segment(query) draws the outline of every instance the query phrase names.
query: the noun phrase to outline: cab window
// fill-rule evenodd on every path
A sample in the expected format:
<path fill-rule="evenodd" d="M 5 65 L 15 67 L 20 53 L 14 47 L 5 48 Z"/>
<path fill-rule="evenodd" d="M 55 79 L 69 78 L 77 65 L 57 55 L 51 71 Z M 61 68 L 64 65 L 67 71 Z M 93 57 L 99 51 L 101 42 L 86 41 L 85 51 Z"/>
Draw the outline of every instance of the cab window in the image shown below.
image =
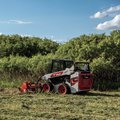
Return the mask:
<path fill-rule="evenodd" d="M 56 72 L 59 71 L 64 70 L 63 62 L 61 61 L 57 62 L 59 61 L 55 61 L 53 64 L 52 72 Z"/>
<path fill-rule="evenodd" d="M 66 68 L 71 68 L 73 64 L 73 62 L 71 61 L 67 61 L 66 64 Z"/>

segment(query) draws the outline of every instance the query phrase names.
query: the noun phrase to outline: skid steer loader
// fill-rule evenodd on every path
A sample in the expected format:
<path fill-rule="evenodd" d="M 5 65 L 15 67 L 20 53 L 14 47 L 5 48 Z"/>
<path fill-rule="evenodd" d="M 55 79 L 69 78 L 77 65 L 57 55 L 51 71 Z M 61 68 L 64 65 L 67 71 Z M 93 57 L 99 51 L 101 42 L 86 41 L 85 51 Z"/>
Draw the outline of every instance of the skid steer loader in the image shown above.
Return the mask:
<path fill-rule="evenodd" d="M 92 88 L 93 80 L 93 75 L 90 70 L 89 63 L 87 62 L 75 62 L 71 60 L 63 59 L 53 59 L 52 62 L 49 72 L 40 78 L 45 82 L 43 82 L 37 81 L 39 82 L 33 83 L 27 81 L 22 84 L 20 88 L 20 91 L 23 93 L 25 93 L 29 91 L 36 92 L 37 90 L 37 92 L 41 91 L 46 92 L 53 92 L 58 93 L 63 95 L 67 93 L 76 93 L 82 91 L 86 92 L 90 90 Z"/>

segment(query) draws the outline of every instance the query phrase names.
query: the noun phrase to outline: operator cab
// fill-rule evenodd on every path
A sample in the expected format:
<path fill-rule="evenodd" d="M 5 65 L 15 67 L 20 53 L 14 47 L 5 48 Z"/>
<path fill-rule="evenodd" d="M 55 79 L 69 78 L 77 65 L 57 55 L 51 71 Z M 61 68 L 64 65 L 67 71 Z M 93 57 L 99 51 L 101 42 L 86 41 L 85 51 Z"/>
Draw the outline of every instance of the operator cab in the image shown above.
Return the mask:
<path fill-rule="evenodd" d="M 88 62 L 75 62 L 75 64 L 72 60 L 62 59 L 53 59 L 52 62 L 50 73 L 52 73 L 65 70 L 67 68 L 71 68 L 74 64 L 74 71 L 78 71 L 90 73 L 90 69 L 89 64 Z"/>
<path fill-rule="evenodd" d="M 59 71 L 62 71 L 66 69 L 67 68 L 71 68 L 74 63 L 72 60 L 62 59 L 53 59 L 52 61 L 51 72 L 50 70 L 51 73 Z"/>

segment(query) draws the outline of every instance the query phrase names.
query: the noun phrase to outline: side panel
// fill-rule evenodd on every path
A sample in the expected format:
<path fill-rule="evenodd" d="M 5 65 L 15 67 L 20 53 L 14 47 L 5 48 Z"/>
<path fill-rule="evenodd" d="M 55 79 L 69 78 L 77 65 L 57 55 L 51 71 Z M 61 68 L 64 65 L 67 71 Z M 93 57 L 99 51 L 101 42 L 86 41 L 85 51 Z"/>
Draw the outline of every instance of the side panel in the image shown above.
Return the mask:
<path fill-rule="evenodd" d="M 93 74 L 89 73 L 85 74 L 79 74 L 79 85 L 78 83 L 79 90 L 90 90 L 92 86 L 93 82 Z"/>

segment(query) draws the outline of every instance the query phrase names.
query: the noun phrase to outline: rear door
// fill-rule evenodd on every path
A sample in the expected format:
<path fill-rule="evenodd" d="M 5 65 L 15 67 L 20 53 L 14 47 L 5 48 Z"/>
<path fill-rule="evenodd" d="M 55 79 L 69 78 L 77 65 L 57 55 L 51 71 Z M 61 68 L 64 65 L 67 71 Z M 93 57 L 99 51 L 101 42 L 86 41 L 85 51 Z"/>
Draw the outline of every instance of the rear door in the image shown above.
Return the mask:
<path fill-rule="evenodd" d="M 80 73 L 79 76 L 79 82 L 78 86 L 80 90 L 82 90 L 91 89 L 93 82 L 93 74 L 89 73 Z"/>

